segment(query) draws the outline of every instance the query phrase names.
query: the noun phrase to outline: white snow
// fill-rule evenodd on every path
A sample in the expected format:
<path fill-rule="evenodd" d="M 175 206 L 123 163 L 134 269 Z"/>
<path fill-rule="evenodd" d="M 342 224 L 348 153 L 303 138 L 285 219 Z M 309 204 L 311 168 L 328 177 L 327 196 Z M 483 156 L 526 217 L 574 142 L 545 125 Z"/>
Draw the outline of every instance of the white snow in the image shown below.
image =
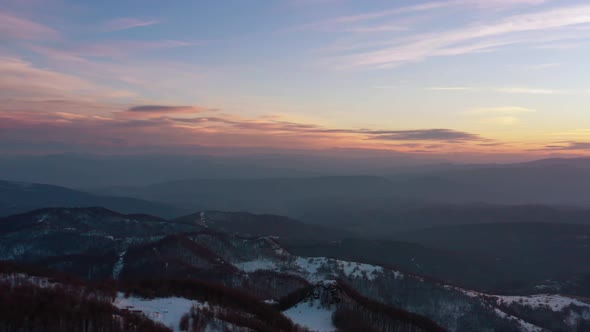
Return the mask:
<path fill-rule="evenodd" d="M 206 217 L 205 212 L 200 212 L 199 214 L 199 218 L 195 220 L 195 223 L 199 224 L 205 228 L 209 228 L 209 227 L 206 222 Z"/>
<path fill-rule="evenodd" d="M 308 274 L 308 280 L 315 281 L 323 280 L 329 274 L 336 274 L 340 272 L 350 278 L 358 278 L 365 277 L 369 280 L 373 280 L 378 274 L 383 273 L 384 269 L 382 267 L 368 264 L 337 260 L 324 257 L 312 257 L 310 258 L 298 257 L 294 262 L 296 266 Z"/>
<path fill-rule="evenodd" d="M 275 271 L 279 269 L 276 263 L 270 260 L 265 259 L 262 259 L 258 260 L 243 262 L 235 264 L 236 267 L 246 272 L 254 272 L 260 270 L 271 270 Z"/>
<path fill-rule="evenodd" d="M 561 311 L 570 305 L 574 305 L 580 307 L 590 308 L 590 304 L 571 298 L 559 295 L 543 294 L 537 294 L 539 295 L 523 296 L 496 296 L 498 305 L 510 305 L 515 303 L 524 306 L 535 308 L 547 308 L 557 312 Z"/>
<path fill-rule="evenodd" d="M 186 313 L 188 313 L 193 306 L 204 306 L 203 304 L 189 299 L 177 297 L 146 299 L 131 296 L 126 299 L 123 293 L 119 293 L 113 304 L 120 309 L 127 309 L 131 311 L 140 311 L 148 318 L 173 329 L 173 331 L 179 331 L 179 323 L 182 317 Z"/>
<path fill-rule="evenodd" d="M 32 276 L 22 273 L 13 273 L 9 274 L 0 274 L 0 282 L 9 282 L 12 286 L 25 283 L 29 283 L 37 286 L 41 288 L 49 288 L 54 287 L 59 284 L 50 281 L 49 278 L 43 277 Z"/>
<path fill-rule="evenodd" d="M 485 295 L 485 294 L 470 290 L 456 287 L 453 287 L 457 290 L 458 290 L 469 297 L 475 298 L 480 297 Z"/>
<path fill-rule="evenodd" d="M 590 320 L 590 312 L 586 311 L 582 312 L 581 314 L 574 311 L 570 311 L 568 317 L 564 320 L 567 325 L 571 327 L 573 327 L 577 326 L 580 320 Z"/>
<path fill-rule="evenodd" d="M 295 323 L 312 331 L 317 332 L 332 332 L 337 330 L 332 321 L 332 315 L 335 310 L 335 306 L 328 308 L 320 304 L 319 299 L 307 302 L 302 302 L 282 313 L 289 318 Z"/>
<path fill-rule="evenodd" d="M 266 270 L 288 272 L 302 276 L 311 282 L 316 282 L 342 274 L 350 278 L 361 278 L 365 277 L 369 280 L 374 280 L 379 274 L 384 272 L 383 267 L 367 264 L 344 261 L 322 257 L 297 257 L 291 261 L 275 261 L 267 259 L 261 259 L 250 261 L 235 263 L 235 266 L 245 272 L 252 272 L 260 270 Z M 395 273 L 396 278 L 402 275 Z"/>
<path fill-rule="evenodd" d="M 113 279 L 117 280 L 118 279 L 122 269 L 123 269 L 124 265 L 124 258 L 127 251 L 125 250 L 120 253 L 118 261 L 115 264 L 113 268 L 113 272 L 112 273 Z"/>
<path fill-rule="evenodd" d="M 541 328 L 516 317 L 509 315 L 502 311 L 496 308 L 494 308 L 495 313 L 499 316 L 499 317 L 508 319 L 513 321 L 517 321 L 519 323 L 521 331 L 526 332 L 541 332 L 545 331 L 545 330 Z"/>

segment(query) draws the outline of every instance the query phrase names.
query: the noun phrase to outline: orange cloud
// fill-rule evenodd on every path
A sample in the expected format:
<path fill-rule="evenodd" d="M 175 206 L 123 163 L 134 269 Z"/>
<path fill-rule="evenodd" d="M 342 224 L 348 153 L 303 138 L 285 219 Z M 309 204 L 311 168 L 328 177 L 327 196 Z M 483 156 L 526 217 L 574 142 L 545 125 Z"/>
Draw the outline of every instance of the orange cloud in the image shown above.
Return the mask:
<path fill-rule="evenodd" d="M 196 106 L 139 105 L 128 108 L 124 111 L 113 112 L 100 115 L 91 112 L 85 113 L 73 112 L 66 108 L 53 111 L 27 110 L 5 110 L 0 113 L 0 122 L 3 130 L 0 137 L 6 141 L 20 140 L 45 144 L 52 141 L 65 147 L 69 144 L 87 144 L 93 147 L 108 146 L 114 141 L 118 142 L 114 147 L 175 146 L 249 147 L 288 149 L 318 149 L 342 147 L 351 148 L 372 149 L 376 148 L 399 151 L 420 150 L 441 151 L 478 142 L 485 140 L 477 135 L 446 129 L 402 130 L 378 130 L 329 128 L 314 124 L 287 121 L 274 117 L 244 118 L 235 115 L 219 114 L 215 116 L 203 116 L 212 109 Z M 56 104 L 65 105 L 62 100 Z"/>

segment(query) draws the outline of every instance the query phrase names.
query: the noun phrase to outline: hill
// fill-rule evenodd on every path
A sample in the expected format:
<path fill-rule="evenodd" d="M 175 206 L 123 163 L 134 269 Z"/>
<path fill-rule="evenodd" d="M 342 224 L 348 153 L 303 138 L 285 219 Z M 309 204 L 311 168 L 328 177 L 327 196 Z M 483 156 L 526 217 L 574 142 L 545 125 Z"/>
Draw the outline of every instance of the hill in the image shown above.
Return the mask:
<path fill-rule="evenodd" d="M 128 213 L 143 213 L 166 217 L 176 216 L 182 213 L 182 210 L 173 207 L 165 204 L 150 202 L 145 200 L 134 198 L 115 196 L 108 196 L 96 195 L 67 188 L 58 186 L 42 184 L 7 181 L 0 181 L 0 216 L 4 216 L 28 211 L 34 209 L 49 207 L 73 207 L 100 206 Z"/>
<path fill-rule="evenodd" d="M 173 222 L 154 217 L 125 215 L 107 210 L 95 209 L 60 209 L 42 210 L 2 219 L 0 223 L 0 259 L 54 269 L 96 281 L 114 279 L 130 297 L 128 302 L 119 297 L 121 304 L 149 312 L 158 303 L 178 297 L 189 317 L 207 317 L 207 324 L 228 322 L 242 326 L 267 326 L 260 331 L 291 330 L 289 316 L 297 323 L 298 314 L 326 317 L 326 311 L 333 313 L 331 324 L 351 324 L 345 318 L 350 310 L 359 314 L 366 330 L 382 330 L 384 326 L 397 326 L 409 331 L 434 331 L 436 326 L 452 331 L 491 330 L 513 331 L 576 330 L 587 326 L 590 315 L 590 305 L 583 300 L 556 294 L 544 295 L 515 294 L 511 297 L 475 291 L 423 276 L 405 272 L 386 265 L 364 263 L 321 256 L 307 257 L 292 253 L 272 236 L 248 236 L 219 232 L 198 223 Z M 341 303 L 314 302 L 322 296 L 317 286 L 332 284 L 340 296 Z M 216 307 L 205 310 L 201 305 L 206 302 Z M 244 322 L 263 325 L 241 325 L 237 322 Z M 310 293 L 315 299 L 307 302 Z M 545 301 L 549 306 L 536 304 Z M 163 314 L 158 308 L 158 318 Z"/>

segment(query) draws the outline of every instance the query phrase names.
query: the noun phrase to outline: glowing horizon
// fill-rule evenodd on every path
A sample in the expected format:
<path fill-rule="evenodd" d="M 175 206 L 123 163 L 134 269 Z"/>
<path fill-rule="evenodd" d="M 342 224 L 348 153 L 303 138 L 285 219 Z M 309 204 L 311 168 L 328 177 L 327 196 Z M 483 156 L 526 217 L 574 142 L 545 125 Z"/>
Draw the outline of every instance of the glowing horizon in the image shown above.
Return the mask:
<path fill-rule="evenodd" d="M 398 1 L 296 0 L 228 3 L 183 1 L 170 5 L 146 0 L 140 7 L 116 2 L 74 2 L 58 0 L 0 1 L 0 153 L 49 153 L 78 151 L 124 153 L 147 151 L 189 151 L 194 147 L 290 150 L 354 149 L 381 150 L 428 156 L 451 155 L 453 160 L 519 160 L 553 156 L 590 156 L 590 74 L 590 6 L 583 1 L 519 0 L 490 0 Z"/>

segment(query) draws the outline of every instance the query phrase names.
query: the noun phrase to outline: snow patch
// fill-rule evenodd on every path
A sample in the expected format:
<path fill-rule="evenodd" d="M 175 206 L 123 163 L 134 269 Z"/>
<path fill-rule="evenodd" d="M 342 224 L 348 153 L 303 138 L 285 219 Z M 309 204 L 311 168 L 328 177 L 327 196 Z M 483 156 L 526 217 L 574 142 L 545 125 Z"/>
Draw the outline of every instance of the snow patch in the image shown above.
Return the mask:
<path fill-rule="evenodd" d="M 159 322 L 170 328 L 174 331 L 180 331 L 179 327 L 179 323 L 182 317 L 186 313 L 188 313 L 193 306 L 200 307 L 207 305 L 199 302 L 184 298 L 176 297 L 163 298 L 145 299 L 131 296 L 126 298 L 123 293 L 118 293 L 118 296 L 112 304 L 121 309 L 126 309 L 132 311 L 138 311 L 142 313 L 148 318 L 154 321 Z"/>
<path fill-rule="evenodd" d="M 261 260 L 257 260 L 244 262 L 234 264 L 236 267 L 245 272 L 254 272 L 260 270 L 272 270 L 274 271 L 279 269 L 276 263 L 270 260 L 264 259 L 259 259 Z"/>
<path fill-rule="evenodd" d="M 545 330 L 539 327 L 529 323 L 523 320 L 507 314 L 504 312 L 496 308 L 494 308 L 495 313 L 500 317 L 506 319 L 513 321 L 515 321 L 519 324 L 521 331 L 526 332 L 541 332 L 545 331 Z"/>
<path fill-rule="evenodd" d="M 318 282 L 328 278 L 332 278 L 341 274 L 349 278 L 366 278 L 369 280 L 373 280 L 385 271 L 382 267 L 368 264 L 344 261 L 322 257 L 297 257 L 293 260 L 287 261 L 275 261 L 268 259 L 260 259 L 251 261 L 235 263 L 234 266 L 245 272 L 252 272 L 260 270 L 267 270 L 290 273 L 298 275 L 306 279 L 311 282 Z M 402 277 L 401 273 L 395 273 L 395 278 Z"/>
<path fill-rule="evenodd" d="M 337 330 L 332 321 L 332 316 L 336 308 L 332 306 L 327 307 L 322 305 L 319 300 L 315 300 L 307 302 L 302 302 L 293 307 L 292 307 L 282 313 L 289 318 L 295 323 L 312 331 L 317 332 L 332 332 Z"/>
<path fill-rule="evenodd" d="M 553 311 L 558 312 L 563 310 L 567 307 L 572 305 L 580 307 L 590 308 L 590 304 L 571 298 L 559 295 L 543 294 L 527 296 L 493 296 L 497 298 L 496 304 L 501 305 L 508 305 L 515 304 L 523 306 L 527 306 L 533 308 L 547 308 Z"/>
<path fill-rule="evenodd" d="M 124 266 L 124 258 L 127 252 L 127 250 L 123 250 L 120 254 L 118 259 L 113 268 L 113 272 L 112 273 L 113 279 L 117 280 Z"/>
<path fill-rule="evenodd" d="M 0 282 L 6 282 L 13 286 L 25 283 L 29 283 L 41 288 L 50 288 L 54 287 L 59 284 L 50 281 L 48 277 L 42 277 L 32 276 L 22 273 L 12 273 L 8 274 L 0 274 Z"/>
<path fill-rule="evenodd" d="M 307 258 L 299 257 L 293 262 L 297 267 L 308 274 L 308 278 L 312 281 L 319 281 L 324 279 L 329 274 L 336 274 L 340 272 L 350 278 L 360 278 L 364 277 L 369 280 L 373 280 L 380 274 L 384 272 L 383 267 L 368 264 L 331 259 L 323 257 L 315 257 Z"/>

